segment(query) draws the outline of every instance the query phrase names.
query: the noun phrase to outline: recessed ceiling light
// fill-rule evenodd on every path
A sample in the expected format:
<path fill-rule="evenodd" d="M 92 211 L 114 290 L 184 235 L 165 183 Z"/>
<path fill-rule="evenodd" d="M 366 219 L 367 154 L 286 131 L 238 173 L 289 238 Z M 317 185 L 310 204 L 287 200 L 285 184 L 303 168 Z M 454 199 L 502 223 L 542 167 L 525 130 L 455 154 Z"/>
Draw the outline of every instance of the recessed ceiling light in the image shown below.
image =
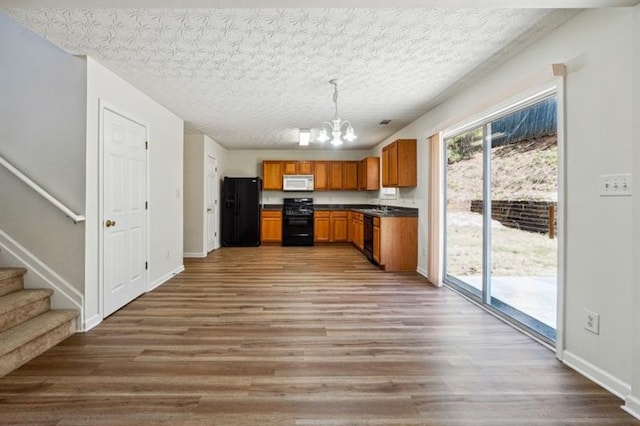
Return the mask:
<path fill-rule="evenodd" d="M 390 123 L 391 121 L 390 119 L 387 119 L 383 120 L 378 124 L 382 125 L 386 125 Z"/>

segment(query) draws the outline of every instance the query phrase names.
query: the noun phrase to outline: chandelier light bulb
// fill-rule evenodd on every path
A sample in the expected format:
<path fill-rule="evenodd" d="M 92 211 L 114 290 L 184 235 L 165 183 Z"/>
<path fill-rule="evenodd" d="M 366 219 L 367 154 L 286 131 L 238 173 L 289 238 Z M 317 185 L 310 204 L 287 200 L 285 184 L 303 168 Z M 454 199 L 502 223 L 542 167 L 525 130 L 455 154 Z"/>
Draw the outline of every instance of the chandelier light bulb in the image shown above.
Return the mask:
<path fill-rule="evenodd" d="M 329 140 L 329 138 L 326 129 L 322 128 L 320 131 L 317 138 L 317 141 L 323 143 Z"/>

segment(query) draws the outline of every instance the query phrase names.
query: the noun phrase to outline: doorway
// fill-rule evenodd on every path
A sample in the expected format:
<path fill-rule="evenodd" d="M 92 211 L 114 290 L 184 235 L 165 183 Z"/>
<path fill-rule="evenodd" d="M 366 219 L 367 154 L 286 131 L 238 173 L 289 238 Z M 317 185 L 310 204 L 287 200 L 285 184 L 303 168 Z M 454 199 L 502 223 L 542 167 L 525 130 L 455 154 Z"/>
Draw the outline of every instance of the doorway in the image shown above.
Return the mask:
<path fill-rule="evenodd" d="M 551 343 L 556 341 L 558 279 L 558 249 L 557 226 L 558 175 L 557 101 L 555 91 L 541 94 L 504 110 L 500 113 L 469 126 L 444 135 L 445 161 L 445 266 L 444 279 L 445 283 L 509 320 L 524 327 L 544 341 Z"/>
<path fill-rule="evenodd" d="M 102 265 L 103 297 L 103 317 L 108 316 L 146 291 L 147 285 L 147 216 L 146 212 L 147 176 L 147 156 L 146 152 L 147 131 L 146 127 L 108 108 L 102 108 L 102 134 L 103 146 L 102 169 L 102 227 Z"/>

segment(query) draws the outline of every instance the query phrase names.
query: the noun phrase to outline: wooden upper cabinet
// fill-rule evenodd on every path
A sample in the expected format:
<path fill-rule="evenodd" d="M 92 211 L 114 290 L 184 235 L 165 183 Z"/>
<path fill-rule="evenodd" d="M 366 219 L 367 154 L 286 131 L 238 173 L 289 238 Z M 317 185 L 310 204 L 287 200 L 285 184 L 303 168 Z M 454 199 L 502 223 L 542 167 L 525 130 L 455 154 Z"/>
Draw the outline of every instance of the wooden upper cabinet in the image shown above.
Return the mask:
<path fill-rule="evenodd" d="M 389 152 L 389 148 L 390 147 L 386 146 L 382 148 L 382 186 L 385 187 L 389 187 Z"/>
<path fill-rule="evenodd" d="M 344 161 L 343 164 L 343 183 L 342 190 L 358 190 L 358 161 Z"/>
<path fill-rule="evenodd" d="M 388 152 L 388 159 L 389 163 L 388 172 L 388 182 L 389 186 L 394 187 L 398 186 L 398 142 L 396 141 L 389 145 Z"/>
<path fill-rule="evenodd" d="M 314 174 L 314 161 L 296 161 L 288 160 L 283 162 L 283 175 L 310 175 Z"/>
<path fill-rule="evenodd" d="M 343 162 L 341 161 L 332 161 L 328 163 L 330 168 L 329 181 L 329 189 L 334 190 L 343 190 L 343 175 L 344 177 Z"/>
<path fill-rule="evenodd" d="M 329 162 L 323 161 L 314 161 L 314 190 L 325 190 L 329 189 Z"/>
<path fill-rule="evenodd" d="M 298 164 L 298 170 L 299 174 L 304 175 L 313 175 L 314 173 L 314 162 L 312 161 L 299 161 Z"/>
<path fill-rule="evenodd" d="M 295 175 L 300 174 L 299 171 L 299 162 L 297 161 L 284 161 L 283 164 L 284 171 L 283 172 L 284 175 Z"/>
<path fill-rule="evenodd" d="M 282 190 L 283 180 L 283 161 L 263 161 L 263 190 Z"/>
<path fill-rule="evenodd" d="M 413 187 L 417 186 L 417 141 L 414 139 L 399 139 L 384 147 L 382 153 L 382 185 L 385 187 Z"/>
<path fill-rule="evenodd" d="M 378 190 L 380 186 L 380 157 L 367 157 L 359 162 L 358 171 L 358 190 Z"/>

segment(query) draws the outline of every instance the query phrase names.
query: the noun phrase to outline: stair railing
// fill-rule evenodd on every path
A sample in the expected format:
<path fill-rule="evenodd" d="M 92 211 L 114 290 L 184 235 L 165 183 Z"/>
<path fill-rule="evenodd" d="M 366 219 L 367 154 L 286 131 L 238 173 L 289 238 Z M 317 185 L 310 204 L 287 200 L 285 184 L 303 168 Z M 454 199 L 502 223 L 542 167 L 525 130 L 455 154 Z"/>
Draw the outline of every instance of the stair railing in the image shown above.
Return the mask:
<path fill-rule="evenodd" d="M 85 216 L 77 214 L 63 204 L 40 186 L 1 156 L 0 157 L 0 165 L 4 166 L 8 170 L 52 204 L 64 213 L 75 223 L 81 222 L 85 221 Z"/>

